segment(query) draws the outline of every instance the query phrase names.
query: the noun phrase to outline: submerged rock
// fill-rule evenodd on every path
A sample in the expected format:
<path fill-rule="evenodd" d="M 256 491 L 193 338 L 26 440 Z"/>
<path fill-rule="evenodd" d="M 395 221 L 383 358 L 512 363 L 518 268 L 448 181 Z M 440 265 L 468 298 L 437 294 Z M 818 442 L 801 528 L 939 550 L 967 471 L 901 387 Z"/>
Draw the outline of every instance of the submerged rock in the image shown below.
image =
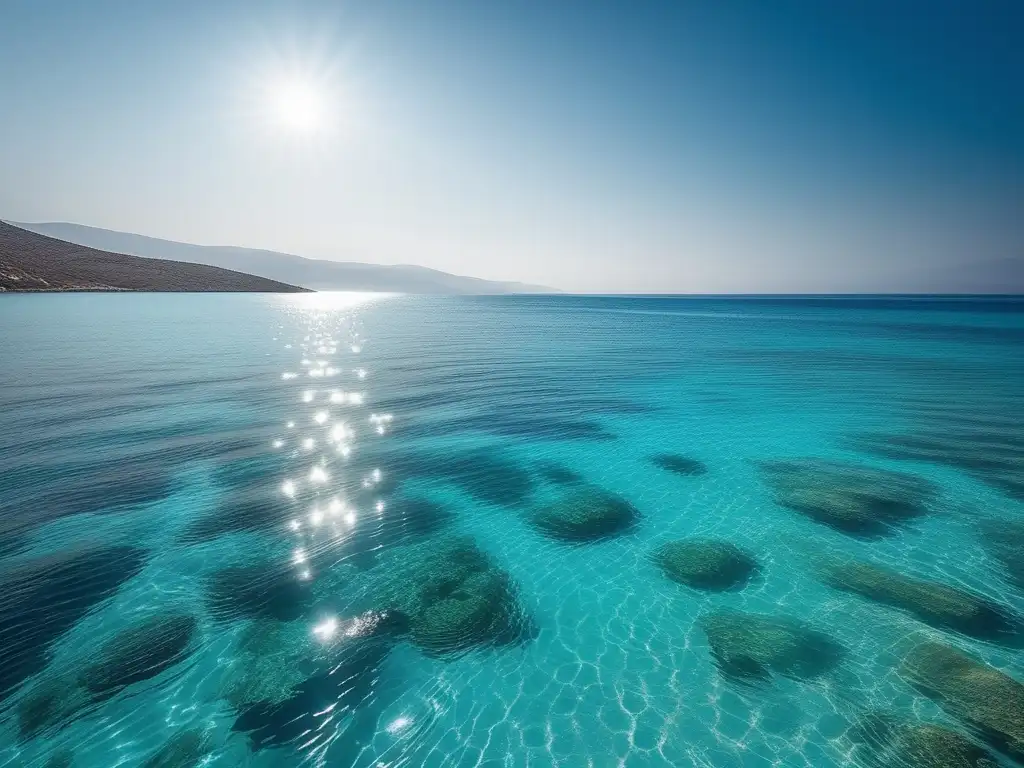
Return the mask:
<path fill-rule="evenodd" d="M 869 433 L 856 436 L 849 442 L 855 449 L 894 459 L 931 462 L 954 467 L 1018 500 L 1024 500 L 1024 438 L 1019 425 L 1019 416 L 1008 405 L 1002 404 L 995 410 L 987 413 L 967 412 L 953 413 L 943 407 L 918 409 L 918 421 L 926 426 L 915 433 Z"/>
<path fill-rule="evenodd" d="M 237 711 L 260 702 L 280 703 L 288 699 L 296 687 L 313 672 L 310 629 L 297 623 L 287 624 L 266 620 L 255 622 L 244 630 L 228 671 L 223 688 L 224 697 Z"/>
<path fill-rule="evenodd" d="M 407 555 L 384 582 L 372 589 L 369 599 L 377 606 L 373 611 L 391 613 L 397 617 L 393 624 L 397 632 L 407 626 L 412 641 L 424 652 L 442 655 L 484 645 L 502 645 L 520 642 L 529 635 L 532 625 L 519 603 L 516 588 L 511 578 L 468 538 L 457 537 L 406 548 Z"/>
<path fill-rule="evenodd" d="M 514 614 L 517 610 L 513 590 L 506 575 L 494 568 L 471 573 L 446 594 L 423 602 L 420 610 L 409 619 L 413 641 L 424 650 L 443 653 L 501 640 L 516 622 Z"/>
<path fill-rule="evenodd" d="M 177 732 L 155 753 L 142 764 L 141 768 L 196 768 L 201 762 L 208 752 L 208 741 L 204 732 L 197 729 L 190 729 Z"/>
<path fill-rule="evenodd" d="M 49 729 L 63 727 L 82 715 L 87 709 L 114 695 L 127 686 L 153 677 L 182 660 L 195 628 L 195 618 L 185 615 L 173 615 L 166 617 L 156 617 L 122 632 L 109 641 L 93 656 L 95 660 L 82 670 L 45 678 L 34 685 L 17 704 L 16 711 L 19 734 L 24 740 Z"/>
<path fill-rule="evenodd" d="M 197 626 L 195 617 L 185 614 L 168 614 L 154 617 L 138 625 L 128 628 L 109 641 L 100 651 L 95 662 L 82 671 L 81 680 L 85 688 L 95 696 L 102 698 L 112 695 L 124 687 L 149 679 L 172 667 L 187 657 L 190 643 Z"/>
<path fill-rule="evenodd" d="M 345 578 L 350 567 L 360 570 L 368 570 L 374 567 L 388 550 L 437 534 L 453 523 L 455 516 L 451 509 L 424 498 L 402 496 L 387 503 L 382 513 L 359 513 L 352 522 L 335 527 L 330 523 L 324 527 L 323 535 L 315 538 L 308 554 L 310 569 L 318 575 L 313 590 L 318 593 L 322 591 L 320 584 L 325 576 L 336 582 Z M 364 506 L 356 508 L 373 509 L 377 497 L 372 497 Z"/>
<path fill-rule="evenodd" d="M 980 524 L 983 545 L 988 553 L 1004 567 L 1007 579 L 1019 589 L 1024 590 L 1024 523 L 1017 521 L 991 519 Z"/>
<path fill-rule="evenodd" d="M 270 489 L 265 489 L 258 495 L 250 495 L 243 493 L 231 496 L 219 504 L 216 510 L 193 520 L 186 526 L 182 536 L 182 541 L 187 544 L 205 543 L 223 535 L 234 533 L 265 530 L 285 526 L 291 515 L 290 507 L 281 501 L 279 494 L 275 495 Z"/>
<path fill-rule="evenodd" d="M 302 683 L 319 674 L 327 673 L 349 656 L 351 647 L 371 640 L 380 642 L 389 647 L 397 637 L 408 631 L 408 618 L 397 611 L 378 611 L 346 616 L 326 612 L 314 622 L 295 622 L 285 623 L 269 620 L 255 621 L 244 630 L 222 681 L 222 695 L 237 711 L 242 712 L 256 705 L 277 706 L 292 698 Z"/>
<path fill-rule="evenodd" d="M 876 602 L 905 611 L 926 624 L 941 629 L 949 629 L 974 637 L 990 640 L 1011 640 L 1016 634 L 1016 623 L 1008 610 L 978 595 L 943 584 L 908 577 L 891 569 L 863 562 L 851 562 L 840 564 L 829 564 L 824 570 L 825 581 L 833 587 L 858 594 Z"/>
<path fill-rule="evenodd" d="M 905 726 L 900 729 L 894 747 L 899 766 L 913 765 L 917 768 L 997 768 L 997 764 L 987 752 L 959 733 L 934 725 Z"/>
<path fill-rule="evenodd" d="M 503 644 L 519 640 L 526 621 L 518 602 L 515 588 L 509 576 L 497 567 L 470 539 L 459 539 L 439 557 L 428 559 L 418 573 L 418 594 L 401 612 L 408 616 L 412 640 L 424 651 L 441 654 L 487 644 Z"/>
<path fill-rule="evenodd" d="M 291 621 L 303 615 L 310 606 L 313 596 L 308 582 L 300 580 L 293 569 L 274 564 L 267 563 L 253 566 L 230 566 L 216 572 L 208 579 L 205 587 L 207 601 L 213 614 L 219 619 L 229 621 L 241 618 L 268 618 L 280 621 Z"/>
<path fill-rule="evenodd" d="M 447 481 L 455 485 L 468 495 L 481 502 L 505 506 L 520 506 L 528 500 L 534 489 L 534 478 L 527 468 L 501 451 L 492 449 L 476 449 L 464 451 L 440 451 L 436 453 L 411 453 L 398 456 L 392 461 L 392 471 L 405 476 Z"/>
<path fill-rule="evenodd" d="M 732 589 L 744 586 L 758 570 L 758 564 L 754 557 L 738 547 L 727 542 L 710 539 L 690 539 L 666 543 L 654 551 L 653 557 L 665 575 L 674 581 L 695 588 L 716 591 Z"/>
<path fill-rule="evenodd" d="M 309 749 L 334 737 L 335 729 L 326 727 L 340 713 L 357 712 L 373 699 L 381 678 L 381 668 L 393 644 L 378 638 L 358 640 L 343 646 L 328 671 L 318 672 L 301 681 L 280 701 L 258 701 L 241 708 L 231 730 L 248 733 L 253 750 L 285 745 L 301 739 L 305 749 Z"/>
<path fill-rule="evenodd" d="M 579 474 L 559 464 L 550 462 L 540 465 L 539 472 L 543 478 L 553 483 L 560 485 L 573 485 L 583 482 L 583 477 Z"/>
<path fill-rule="evenodd" d="M 931 484 L 913 475 L 852 464 L 812 459 L 764 462 L 760 465 L 764 476 L 773 491 L 776 503 L 844 533 L 866 537 L 881 536 L 927 513 L 928 505 L 935 492 Z"/>
<path fill-rule="evenodd" d="M 704 463 L 696 459 L 690 457 L 674 454 L 661 454 L 651 457 L 651 461 L 657 466 L 667 471 L 684 476 L 699 476 L 707 473 L 707 468 Z"/>
<path fill-rule="evenodd" d="M 272 499 L 257 501 L 225 504 L 214 512 L 193 520 L 183 530 L 181 538 L 184 543 L 191 544 L 208 542 L 226 534 L 269 529 L 285 524 L 289 511 Z"/>
<path fill-rule="evenodd" d="M 863 763 L 873 768 L 997 768 L 998 764 L 989 753 L 962 734 L 937 724 L 900 722 L 895 717 L 881 713 L 872 713 L 861 719 L 857 727 L 855 737 L 857 741 L 863 741 L 868 750 L 867 758 Z"/>
<path fill-rule="evenodd" d="M 845 650 L 826 635 L 788 617 L 767 616 L 720 609 L 701 619 L 701 625 L 708 639 L 713 657 L 723 675 L 738 682 L 762 682 L 770 680 L 772 674 L 799 680 L 806 680 L 822 676 L 836 665 Z"/>
<path fill-rule="evenodd" d="M 917 689 L 934 700 L 946 711 L 972 728 L 987 743 L 1017 760 L 1024 759 L 1024 685 L 1003 672 L 953 647 L 935 641 L 927 641 L 914 647 L 904 659 L 900 668 L 901 674 Z"/>
<path fill-rule="evenodd" d="M 62 728 L 74 720 L 93 700 L 89 693 L 79 686 L 73 677 L 43 679 L 26 692 L 25 696 L 17 703 L 16 712 L 19 736 L 26 740 L 53 728 Z"/>
<path fill-rule="evenodd" d="M 607 538 L 626 532 L 639 521 L 639 512 L 625 499 L 602 490 L 590 487 L 568 490 L 561 500 L 540 509 L 533 514 L 532 523 L 548 536 L 569 541 L 584 542 Z"/>
<path fill-rule="evenodd" d="M 128 547 L 83 546 L 41 556 L 15 564 L 0 579 L 0 647 L 3 651 L 3 663 L 0 667 L 0 699 L 45 666 L 48 649 L 53 642 L 76 624 L 93 606 L 114 594 L 121 584 L 140 572 L 145 562 L 145 551 Z"/>
<path fill-rule="evenodd" d="M 43 768 L 71 768 L 74 762 L 74 754 L 69 748 L 62 748 L 51 755 L 45 764 Z"/>
<path fill-rule="evenodd" d="M 401 497 L 388 504 L 386 513 L 380 518 L 380 525 L 373 533 L 369 544 L 376 548 L 396 546 L 416 539 L 434 535 L 453 523 L 455 516 L 451 510 L 428 499 L 416 497 Z"/>

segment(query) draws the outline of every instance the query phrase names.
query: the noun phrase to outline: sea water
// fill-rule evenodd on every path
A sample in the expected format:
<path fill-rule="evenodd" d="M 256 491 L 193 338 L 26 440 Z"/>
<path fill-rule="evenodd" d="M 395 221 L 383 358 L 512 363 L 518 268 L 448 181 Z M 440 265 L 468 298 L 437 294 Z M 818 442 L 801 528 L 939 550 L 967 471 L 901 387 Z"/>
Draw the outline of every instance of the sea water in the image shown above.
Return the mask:
<path fill-rule="evenodd" d="M 1019 760 L 1024 664 L 1017 621 L 1024 608 L 1024 303 L 1017 299 L 791 298 L 408 297 L 379 295 L 68 295 L 0 296 L 0 766 L 41 766 L 724 766 L 969 765 Z M 908 653 L 926 641 L 966 653 L 996 685 L 974 709 L 952 703 L 906 670 Z M 756 566 L 730 583 L 694 586 L 668 572 L 657 553 L 674 541 L 730 543 Z M 912 744 L 924 725 L 945 728 L 951 754 Z M 850 564 L 875 567 L 879 591 L 849 589 Z M 541 522 L 552 511 L 585 516 L 564 530 Z M 585 518 L 593 510 L 626 510 L 618 522 Z"/>

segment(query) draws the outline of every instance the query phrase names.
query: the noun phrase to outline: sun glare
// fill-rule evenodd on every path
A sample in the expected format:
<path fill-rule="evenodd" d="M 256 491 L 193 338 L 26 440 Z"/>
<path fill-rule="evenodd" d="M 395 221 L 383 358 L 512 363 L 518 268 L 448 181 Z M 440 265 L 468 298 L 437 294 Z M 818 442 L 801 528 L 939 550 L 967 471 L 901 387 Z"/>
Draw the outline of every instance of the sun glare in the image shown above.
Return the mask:
<path fill-rule="evenodd" d="M 365 128 L 369 118 L 360 78 L 355 71 L 349 45 L 329 31 L 307 35 L 289 35 L 257 45 L 238 61 L 237 120 L 260 142 L 267 140 L 285 152 L 332 153 Z"/>
<path fill-rule="evenodd" d="M 326 96 L 314 84 L 297 80 L 288 80 L 275 83 L 268 91 L 270 113 L 283 128 L 296 133 L 308 134 L 324 129 L 327 117 Z"/>

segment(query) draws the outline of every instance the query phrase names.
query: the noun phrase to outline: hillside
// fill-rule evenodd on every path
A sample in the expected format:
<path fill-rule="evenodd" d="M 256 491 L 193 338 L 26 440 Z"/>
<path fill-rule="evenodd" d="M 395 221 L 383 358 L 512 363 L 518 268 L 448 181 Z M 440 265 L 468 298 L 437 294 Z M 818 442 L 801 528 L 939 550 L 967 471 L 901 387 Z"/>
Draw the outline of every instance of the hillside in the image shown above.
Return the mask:
<path fill-rule="evenodd" d="M 158 259 L 149 259 L 87 247 L 45 236 L 0 221 L 0 291 L 37 291 L 110 290 L 182 292 L 299 292 L 305 289 L 260 277 L 211 266 Z"/>
<path fill-rule="evenodd" d="M 456 275 L 414 265 L 384 265 L 311 259 L 287 253 L 230 246 L 210 246 L 196 245 L 62 222 L 17 223 L 18 227 L 83 245 L 143 257 L 211 265 L 243 272 L 320 291 L 335 290 L 392 292 L 422 294 L 481 294 L 558 293 L 555 289 L 522 283 L 493 281 Z"/>

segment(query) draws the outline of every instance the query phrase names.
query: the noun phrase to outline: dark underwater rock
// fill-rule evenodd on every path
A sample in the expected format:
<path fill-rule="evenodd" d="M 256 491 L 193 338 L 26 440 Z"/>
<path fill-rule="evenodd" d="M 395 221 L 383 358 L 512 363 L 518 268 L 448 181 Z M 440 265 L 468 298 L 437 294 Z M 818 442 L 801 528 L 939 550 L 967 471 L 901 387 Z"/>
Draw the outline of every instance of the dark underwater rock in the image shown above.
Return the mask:
<path fill-rule="evenodd" d="M 331 633 L 320 633 L 305 622 L 284 623 L 271 620 L 256 621 L 244 630 L 230 664 L 222 689 L 225 700 L 238 712 L 275 710 L 297 694 L 304 682 L 330 672 L 346 660 L 352 659 L 352 647 L 379 642 L 385 650 L 409 630 L 409 618 L 396 610 L 367 612 L 352 616 L 335 618 Z"/>
<path fill-rule="evenodd" d="M 70 749 L 62 748 L 52 754 L 45 764 L 43 768 L 71 768 L 74 762 L 74 754 Z"/>
<path fill-rule="evenodd" d="M 376 587 L 368 598 L 375 607 L 372 612 L 394 614 L 396 632 L 407 627 L 412 642 L 425 652 L 434 655 L 443 655 L 488 645 L 507 645 L 521 642 L 532 634 L 532 623 L 520 605 L 517 590 L 511 578 L 468 538 L 455 537 L 407 547 L 408 557 Z"/>
<path fill-rule="evenodd" d="M 704 463 L 696 459 L 690 457 L 674 454 L 661 454 L 651 457 L 651 462 L 662 469 L 677 474 L 685 476 L 698 476 L 706 474 L 708 470 Z"/>
<path fill-rule="evenodd" d="M 145 560 L 145 551 L 128 547 L 106 547 L 94 545 L 80 547 L 38 557 L 15 564 L 0 577 L 0 646 L 3 650 L 3 663 L 0 667 L 0 697 L 4 696 L 28 677 L 40 671 L 45 666 L 49 645 L 70 629 L 98 603 L 114 594 L 122 584 L 142 570 Z"/>
<path fill-rule="evenodd" d="M 327 546 L 320 544 L 310 556 L 310 564 L 315 572 L 322 575 L 341 566 L 355 566 L 361 569 L 371 569 L 388 549 L 438 534 L 453 523 L 455 516 L 450 509 L 427 499 L 416 497 L 400 497 L 388 503 L 380 514 L 374 511 L 372 503 L 368 503 L 353 525 L 342 531 Z"/>
<path fill-rule="evenodd" d="M 208 741 L 204 732 L 197 729 L 181 730 L 173 736 L 155 753 L 142 764 L 141 768 L 196 768 L 207 754 L 208 750 Z"/>
<path fill-rule="evenodd" d="M 1007 579 L 1019 589 L 1024 591 L 1024 522 L 992 519 L 981 522 L 980 527 L 982 543 L 988 554 L 1001 563 L 1004 568 Z"/>
<path fill-rule="evenodd" d="M 412 640 L 422 649 L 430 653 L 443 654 L 489 644 L 517 643 L 528 623 L 519 605 L 515 587 L 508 575 L 493 565 L 490 559 L 469 540 L 459 539 L 438 557 L 428 559 L 417 574 L 418 593 L 410 604 L 398 609 L 408 617 Z"/>
<path fill-rule="evenodd" d="M 806 680 L 820 677 L 832 669 L 842 657 L 844 650 L 840 645 L 824 634 L 788 617 L 768 616 L 720 609 L 705 616 L 700 623 L 708 639 L 712 654 L 723 676 L 738 682 L 750 683 L 768 681 L 773 674 L 799 680 Z"/>
<path fill-rule="evenodd" d="M 220 461 L 212 470 L 212 476 L 217 485 L 229 492 L 236 492 L 265 483 L 268 478 L 279 477 L 285 472 L 288 465 L 285 452 L 266 453 L 266 437 L 262 436 L 258 444 L 253 446 L 254 455 Z"/>
<path fill-rule="evenodd" d="M 507 576 L 495 568 L 472 573 L 444 595 L 424 602 L 420 610 L 409 619 L 413 642 L 428 652 L 445 653 L 503 640 L 518 621 L 514 591 Z"/>
<path fill-rule="evenodd" d="M 114 695 L 127 686 L 154 677 L 183 659 L 196 625 L 195 619 L 187 615 L 172 615 L 153 619 L 125 630 L 107 642 L 95 656 L 95 661 L 80 671 L 41 680 L 34 685 L 18 703 L 16 712 L 20 737 L 26 739 L 52 728 L 60 728 L 75 720 L 91 707 Z"/>
<path fill-rule="evenodd" d="M 525 413 L 523 409 L 512 409 L 505 407 L 455 419 L 451 424 L 451 428 L 463 431 L 479 431 L 507 438 L 524 438 L 534 441 L 571 441 L 580 440 L 603 441 L 612 440 L 616 437 L 598 423 L 581 418 L 569 418 L 564 415 L 552 412 L 531 414 Z"/>
<path fill-rule="evenodd" d="M 6 519 L 0 518 L 0 559 L 6 558 L 19 552 L 26 548 L 28 541 L 25 535 L 29 526 L 25 525 L 23 521 L 15 519 Z M 4 510 L 0 507 L 0 516 L 4 514 Z"/>
<path fill-rule="evenodd" d="M 260 495 L 253 496 L 243 493 L 221 502 L 215 511 L 191 521 L 186 527 L 182 535 L 182 541 L 187 544 L 205 543 L 225 534 L 266 530 L 285 526 L 292 513 L 282 498 L 271 489 L 265 489 Z"/>
<path fill-rule="evenodd" d="M 177 664 L 187 657 L 190 643 L 197 627 L 195 618 L 186 614 L 170 614 L 157 616 L 123 631 L 106 643 L 97 655 L 97 660 L 82 671 L 81 683 L 94 697 L 105 698 L 128 686 L 154 677 Z"/>
<path fill-rule="evenodd" d="M 306 749 L 332 736 L 333 730 L 324 726 L 341 712 L 357 711 L 372 699 L 381 677 L 381 668 L 392 646 L 390 642 L 376 638 L 354 642 L 345 646 L 329 671 L 319 672 L 304 680 L 292 689 L 288 696 L 279 701 L 258 701 L 242 708 L 231 729 L 248 734 L 253 751 L 289 744 L 301 739 Z"/>
<path fill-rule="evenodd" d="M 239 566 L 229 566 L 214 573 L 207 581 L 205 588 L 207 601 L 211 611 L 218 620 L 230 621 L 242 618 L 268 618 L 280 621 L 290 621 L 301 617 L 311 605 L 313 596 L 308 582 L 300 580 L 293 569 L 275 564 L 266 563 L 261 565 Z"/>
<path fill-rule="evenodd" d="M 915 766 L 915 768 L 997 768 L 997 764 L 989 753 L 959 733 L 935 725 L 919 725 L 902 727 L 893 748 L 898 760 L 897 766 Z"/>
<path fill-rule="evenodd" d="M 579 474 L 561 465 L 554 463 L 545 463 L 540 466 L 539 471 L 543 478 L 553 483 L 560 485 L 571 485 L 583 482 L 583 477 Z"/>
<path fill-rule="evenodd" d="M 244 630 L 230 666 L 228 675 L 223 687 L 224 698 L 238 711 L 257 703 L 278 704 L 288 699 L 294 690 L 315 668 L 310 662 L 310 628 L 298 622 L 286 623 L 264 620 L 254 622 Z"/>
<path fill-rule="evenodd" d="M 87 513 L 113 513 L 156 502 L 170 495 L 175 488 L 167 462 L 153 456 L 134 454 L 131 461 L 92 460 L 41 465 L 34 463 L 13 469 L 0 482 L 0 493 L 17 489 L 20 503 L 17 507 L 0 507 L 4 520 L 2 529 L 5 534 L 19 527 L 25 534 L 41 525 L 72 515 Z M 96 454 L 95 446 L 82 446 L 81 455 Z M 123 432 L 117 431 L 117 440 L 123 439 Z"/>
<path fill-rule="evenodd" d="M 393 460 L 391 471 L 407 477 L 418 477 L 446 481 L 455 485 L 468 495 L 482 502 L 505 506 L 520 506 L 528 500 L 534 489 L 533 475 L 522 465 L 495 449 L 476 449 L 478 450 L 400 455 Z"/>
<path fill-rule="evenodd" d="M 944 710 L 970 727 L 985 742 L 1019 761 L 1024 759 L 1024 684 L 978 659 L 950 646 L 935 641 L 926 641 L 913 648 L 902 661 L 900 668 L 901 675 L 920 691 L 937 702 Z"/>
<path fill-rule="evenodd" d="M 549 536 L 569 541 L 584 542 L 607 538 L 626 532 L 639 521 L 639 512 L 625 499 L 602 490 L 590 487 L 580 487 L 567 490 L 561 500 L 537 510 L 532 517 L 533 525 Z"/>
<path fill-rule="evenodd" d="M 891 569 L 864 562 L 848 562 L 840 564 L 829 564 L 823 571 L 826 582 L 833 587 L 858 594 L 876 602 L 905 611 L 926 624 L 941 629 L 949 629 L 980 639 L 1010 641 L 1017 635 L 1017 623 L 1008 610 L 978 595 L 943 584 L 908 577 Z"/>
<path fill-rule="evenodd" d="M 516 506 L 524 503 L 533 492 L 534 482 L 529 472 L 521 465 L 499 454 L 485 451 L 479 451 L 442 459 L 443 473 L 457 484 L 467 493 L 478 500 L 497 505 Z"/>
<path fill-rule="evenodd" d="M 975 420 L 964 416 L 924 409 L 921 415 L 926 427 L 909 434 L 868 433 L 859 435 L 850 441 L 855 449 L 894 459 L 930 462 L 954 467 L 1015 499 L 1024 500 L 1024 433 L 1018 424 L 999 423 L 1000 419 L 994 419 L 988 424 L 982 416 Z M 996 406 L 1004 417 L 1013 418 L 1010 406 Z"/>
<path fill-rule="evenodd" d="M 694 588 L 715 591 L 729 590 L 744 586 L 758 570 L 758 563 L 753 556 L 736 546 L 724 541 L 697 538 L 670 542 L 659 547 L 653 554 L 653 559 L 669 579 Z"/>
<path fill-rule="evenodd" d="M 928 512 L 928 504 L 935 494 L 931 483 L 910 474 L 845 463 L 812 459 L 795 460 L 763 462 L 760 466 L 765 479 L 772 488 L 776 503 L 844 533 L 865 537 L 883 536 Z"/>
<path fill-rule="evenodd" d="M 871 713 L 859 720 L 854 738 L 869 748 L 863 764 L 875 768 L 997 768 L 998 764 L 989 753 L 962 734 L 935 723 L 901 722 L 891 715 L 880 713 Z"/>
<path fill-rule="evenodd" d="M 403 543 L 413 539 L 434 535 L 450 525 L 455 517 L 450 509 L 427 499 L 416 497 L 400 498 L 388 504 L 382 517 L 379 531 L 375 535 L 375 545 L 388 547 Z"/>
<path fill-rule="evenodd" d="M 86 708 L 92 703 L 92 697 L 78 685 L 74 677 L 61 677 L 42 680 L 32 687 L 18 703 L 16 713 L 19 735 L 24 741 L 50 729 L 63 727 L 75 719 Z"/>

